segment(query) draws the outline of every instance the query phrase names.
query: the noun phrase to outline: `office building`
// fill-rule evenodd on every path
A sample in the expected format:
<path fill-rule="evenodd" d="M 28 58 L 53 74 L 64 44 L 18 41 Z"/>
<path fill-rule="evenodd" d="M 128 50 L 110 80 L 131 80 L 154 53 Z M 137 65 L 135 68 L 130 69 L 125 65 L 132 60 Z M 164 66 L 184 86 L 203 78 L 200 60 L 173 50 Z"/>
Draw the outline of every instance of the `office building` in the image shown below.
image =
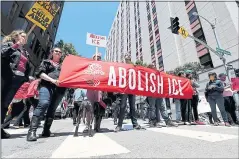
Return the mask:
<path fill-rule="evenodd" d="M 60 8 L 58 12 L 51 23 L 49 27 L 44 31 L 40 28 L 39 27 L 35 27 L 35 28 L 30 35 L 29 35 L 27 44 L 25 46 L 26 50 L 29 52 L 30 56 L 31 73 L 32 75 L 35 70 L 35 68 L 39 65 L 43 58 L 47 58 L 48 54 L 50 50 L 54 44 L 57 31 L 61 16 L 64 5 L 64 1 L 55 1 L 55 2 Z M 1 4 L 1 39 L 6 35 L 10 34 L 13 30 L 20 29 L 25 30 L 25 33 L 29 31 L 33 24 L 33 23 L 25 18 L 25 16 L 29 10 L 33 5 L 36 1 L 2 1 Z"/>
<path fill-rule="evenodd" d="M 238 55 L 238 6 L 236 1 L 232 2 L 196 1 L 190 0 L 192 1 L 172 2 L 149 1 L 141 2 L 121 2 L 119 6 L 109 34 L 106 52 L 106 60 L 111 61 L 120 62 L 124 61 L 124 54 L 131 54 L 132 61 L 141 60 L 147 63 L 155 63 L 158 69 L 162 71 L 169 71 L 188 62 L 199 62 L 207 69 L 213 69 L 218 73 L 225 70 L 219 57 L 201 44 L 188 37 L 189 38 L 184 38 L 180 35 L 172 34 L 170 28 L 170 17 L 178 17 L 179 19 L 180 26 L 182 26 L 187 30 L 189 34 L 203 41 L 214 49 L 218 48 L 211 25 L 204 19 L 202 17 L 206 18 L 211 23 L 215 24 L 215 17 L 216 19 L 216 30 L 220 47 L 225 50 L 231 52 L 231 55 L 225 55 L 227 62 L 237 68 L 239 64 Z M 200 81 L 206 80 L 208 71 L 200 74 Z M 196 16 L 194 12 L 195 12 L 201 16 Z"/>

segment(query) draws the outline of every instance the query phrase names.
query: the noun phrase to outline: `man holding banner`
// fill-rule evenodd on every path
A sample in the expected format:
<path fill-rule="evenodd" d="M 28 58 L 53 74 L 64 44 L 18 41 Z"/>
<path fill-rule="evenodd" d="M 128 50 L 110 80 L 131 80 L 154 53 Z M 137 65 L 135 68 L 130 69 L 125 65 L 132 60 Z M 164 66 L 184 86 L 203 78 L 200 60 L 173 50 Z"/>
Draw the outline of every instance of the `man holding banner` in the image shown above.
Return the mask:
<path fill-rule="evenodd" d="M 138 124 L 136 116 L 135 103 L 135 95 L 131 94 L 121 94 L 121 101 L 119 107 L 120 105 L 120 110 L 118 124 L 116 128 L 115 127 L 115 132 L 117 132 L 121 130 L 122 128 L 122 126 L 125 114 L 125 111 L 127 103 L 127 99 L 128 99 L 130 108 L 131 119 L 133 126 L 133 128 L 139 130 L 137 129 L 141 129 L 141 126 Z M 125 58 L 125 62 L 128 64 L 132 64 L 130 55 L 127 55 L 126 53 Z"/>

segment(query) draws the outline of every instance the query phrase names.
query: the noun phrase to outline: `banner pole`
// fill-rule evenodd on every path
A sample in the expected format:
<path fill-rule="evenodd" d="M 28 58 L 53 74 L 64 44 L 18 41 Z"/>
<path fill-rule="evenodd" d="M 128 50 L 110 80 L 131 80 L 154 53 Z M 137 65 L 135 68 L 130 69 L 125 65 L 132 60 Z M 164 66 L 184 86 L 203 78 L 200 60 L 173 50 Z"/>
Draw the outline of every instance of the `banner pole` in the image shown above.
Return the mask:
<path fill-rule="evenodd" d="M 97 61 L 98 51 L 98 47 L 96 45 L 96 59 Z"/>
<path fill-rule="evenodd" d="M 32 25 L 32 26 L 28 32 L 27 34 L 27 38 L 29 36 L 36 26 L 36 24 Z"/>

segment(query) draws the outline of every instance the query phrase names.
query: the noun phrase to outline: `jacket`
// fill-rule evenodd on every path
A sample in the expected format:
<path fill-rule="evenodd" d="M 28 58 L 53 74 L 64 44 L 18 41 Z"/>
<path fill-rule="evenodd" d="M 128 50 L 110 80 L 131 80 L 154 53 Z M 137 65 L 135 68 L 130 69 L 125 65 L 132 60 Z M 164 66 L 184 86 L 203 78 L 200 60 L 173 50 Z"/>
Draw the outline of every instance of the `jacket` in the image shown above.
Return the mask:
<path fill-rule="evenodd" d="M 29 61 L 29 56 L 28 52 L 24 49 L 19 49 L 17 45 L 18 44 L 14 44 L 11 42 L 5 42 L 7 43 L 2 43 L 1 48 L 1 59 L 2 63 L 1 66 L 2 72 L 2 76 L 6 76 L 19 75 L 19 72 L 25 77 L 25 81 L 29 81 L 30 68 Z M 19 64 L 20 64 L 22 57 L 24 57 L 26 61 L 25 65 L 23 70 L 19 71 Z"/>
<path fill-rule="evenodd" d="M 40 78 L 41 73 L 45 73 L 46 74 L 50 77 L 56 80 L 58 79 L 60 74 L 61 68 L 61 66 L 60 65 L 56 66 L 53 65 L 51 61 L 52 60 L 47 59 L 45 60 L 43 60 L 35 73 L 36 77 L 39 78 Z M 42 80 L 41 80 L 40 84 L 43 85 L 51 85 L 54 86 L 52 85 L 56 86 L 48 81 Z"/>
<path fill-rule="evenodd" d="M 224 89 L 223 83 L 219 80 L 213 80 L 215 81 L 210 81 L 207 83 L 205 91 L 206 91 L 205 94 L 206 92 L 206 96 L 222 96 Z M 210 89 L 208 89 L 212 86 L 214 86 L 214 88 Z"/>

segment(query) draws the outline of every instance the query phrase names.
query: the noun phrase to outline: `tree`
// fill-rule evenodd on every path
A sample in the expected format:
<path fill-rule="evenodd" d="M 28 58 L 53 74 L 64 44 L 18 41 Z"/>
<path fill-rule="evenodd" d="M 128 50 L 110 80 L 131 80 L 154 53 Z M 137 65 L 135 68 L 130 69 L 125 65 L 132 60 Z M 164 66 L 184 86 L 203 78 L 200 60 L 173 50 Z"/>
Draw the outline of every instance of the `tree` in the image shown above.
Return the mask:
<path fill-rule="evenodd" d="M 79 55 L 75 49 L 75 47 L 71 44 L 73 43 L 65 43 L 61 38 L 61 40 L 56 42 L 55 47 L 57 47 L 61 48 L 62 51 L 64 56 L 71 54 L 72 55 Z"/>
<path fill-rule="evenodd" d="M 166 72 L 169 73 L 174 73 L 176 75 L 181 71 L 192 70 L 193 77 L 197 80 L 199 79 L 199 76 L 197 72 L 201 71 L 205 68 L 198 62 L 190 62 L 188 63 L 187 63 L 182 66 L 180 66 L 171 71 Z"/>
<path fill-rule="evenodd" d="M 138 60 L 135 62 L 135 65 L 146 67 L 147 67 L 147 64 L 145 63 L 142 62 L 144 61 Z"/>

